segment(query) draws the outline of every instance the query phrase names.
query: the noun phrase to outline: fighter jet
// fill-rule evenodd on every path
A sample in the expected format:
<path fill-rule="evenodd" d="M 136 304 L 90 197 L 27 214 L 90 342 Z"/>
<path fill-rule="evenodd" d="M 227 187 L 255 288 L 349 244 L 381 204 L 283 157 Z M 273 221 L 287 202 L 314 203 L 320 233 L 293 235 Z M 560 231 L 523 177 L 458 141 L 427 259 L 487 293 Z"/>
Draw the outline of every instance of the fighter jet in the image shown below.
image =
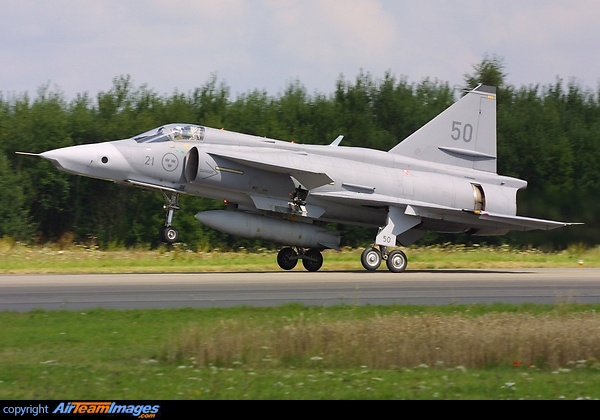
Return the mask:
<path fill-rule="evenodd" d="M 393 248 L 412 245 L 428 231 L 451 233 L 466 232 L 473 235 L 503 235 L 512 230 L 547 230 L 571 225 L 567 223 L 517 216 L 516 196 L 518 191 L 526 187 L 526 181 L 497 174 L 496 122 L 496 88 L 480 84 L 420 129 L 388 151 L 341 146 L 342 135 L 328 145 L 305 145 L 190 124 L 168 124 L 127 139 L 51 150 L 37 155 L 54 163 L 58 169 L 82 176 L 110 180 L 120 184 L 160 191 L 165 199 L 166 219 L 160 231 L 161 240 L 168 243 L 177 242 L 179 234 L 172 224 L 180 194 L 189 194 L 225 201 L 228 209 L 199 212 L 195 218 L 204 225 L 228 234 L 284 244 L 276 259 L 283 270 L 292 270 L 300 260 L 307 271 L 318 271 L 323 265 L 322 249 L 340 249 L 340 232 L 327 229 L 330 222 L 379 228 L 373 244 L 362 252 L 361 263 L 366 270 L 376 271 L 384 261 L 391 272 L 402 272 L 408 267 L 405 252 Z"/>

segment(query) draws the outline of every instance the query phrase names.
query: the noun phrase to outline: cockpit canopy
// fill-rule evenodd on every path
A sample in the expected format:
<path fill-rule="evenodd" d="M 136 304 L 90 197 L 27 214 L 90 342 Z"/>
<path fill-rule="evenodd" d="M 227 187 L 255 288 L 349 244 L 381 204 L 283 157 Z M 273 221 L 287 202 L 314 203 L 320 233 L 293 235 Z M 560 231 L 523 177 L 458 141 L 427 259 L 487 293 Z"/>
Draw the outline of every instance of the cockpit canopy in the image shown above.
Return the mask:
<path fill-rule="evenodd" d="M 148 131 L 133 137 L 133 139 L 139 143 L 154 143 L 172 141 L 203 141 L 205 134 L 205 127 L 201 126 L 185 124 L 168 124 Z"/>

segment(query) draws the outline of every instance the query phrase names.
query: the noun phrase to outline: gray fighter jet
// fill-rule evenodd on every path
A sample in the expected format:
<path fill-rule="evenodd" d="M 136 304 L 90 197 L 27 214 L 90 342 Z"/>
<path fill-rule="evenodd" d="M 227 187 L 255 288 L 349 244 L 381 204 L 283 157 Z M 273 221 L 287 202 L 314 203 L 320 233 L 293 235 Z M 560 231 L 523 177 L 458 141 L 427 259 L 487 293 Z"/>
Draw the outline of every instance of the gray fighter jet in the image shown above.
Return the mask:
<path fill-rule="evenodd" d="M 36 155 L 53 162 L 59 169 L 79 175 L 160 191 L 165 198 L 166 220 L 160 232 L 163 241 L 170 243 L 178 240 L 179 233 L 172 225 L 180 194 L 189 194 L 226 201 L 228 210 L 204 211 L 196 215 L 197 220 L 209 227 L 230 234 L 253 239 L 261 239 L 289 246 L 279 252 L 277 262 L 282 269 L 292 270 L 300 259 L 307 271 L 318 271 L 323 264 L 322 249 L 339 249 L 341 233 L 325 228 L 331 222 L 380 228 L 373 245 L 363 252 L 361 261 L 366 270 L 375 271 L 384 260 L 390 272 L 403 272 L 407 266 L 407 257 L 400 249 L 391 250 L 398 244 L 408 247 L 429 231 L 452 233 L 466 232 L 475 235 L 502 235 L 511 230 L 546 230 L 571 225 L 567 223 L 516 216 L 516 193 L 527 186 L 526 181 L 497 174 L 496 127 L 496 88 L 480 85 L 388 152 L 362 148 L 340 146 L 342 135 L 329 145 L 304 145 L 189 124 L 168 124 L 128 139 L 56 149 Z"/>

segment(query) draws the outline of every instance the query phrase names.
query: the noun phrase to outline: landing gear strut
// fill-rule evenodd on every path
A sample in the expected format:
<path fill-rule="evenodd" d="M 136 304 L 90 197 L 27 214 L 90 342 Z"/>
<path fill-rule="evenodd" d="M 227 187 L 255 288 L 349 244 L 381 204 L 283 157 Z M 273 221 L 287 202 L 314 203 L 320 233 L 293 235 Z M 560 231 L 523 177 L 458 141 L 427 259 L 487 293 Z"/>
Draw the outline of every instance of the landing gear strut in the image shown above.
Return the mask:
<path fill-rule="evenodd" d="M 387 251 L 387 247 L 381 246 L 381 250 L 373 247 L 364 250 L 361 256 L 361 262 L 364 268 L 369 271 L 376 271 L 385 259 L 387 267 L 391 272 L 398 273 L 405 271 L 408 261 L 405 253 L 399 250 L 395 250 L 390 252 Z"/>
<path fill-rule="evenodd" d="M 303 248 L 297 248 L 297 251 L 292 248 L 283 248 L 278 254 L 277 259 L 278 265 L 285 270 L 291 270 L 296 267 L 298 260 L 302 260 L 302 264 L 307 271 L 314 272 L 318 271 L 323 266 L 323 257 L 320 251 L 313 249 L 304 250 Z"/>
<path fill-rule="evenodd" d="M 178 204 L 179 194 L 174 192 L 170 197 L 163 191 L 161 191 L 166 203 L 163 207 L 167 212 L 165 225 L 160 229 L 159 234 L 159 240 L 166 243 L 171 244 L 177 241 L 179 234 L 178 230 L 172 227 L 172 223 L 174 212 L 180 209 Z"/>
<path fill-rule="evenodd" d="M 425 232 L 415 232 L 412 229 L 421 223 L 421 218 L 411 206 L 408 206 L 404 209 L 392 206 L 388 207 L 388 214 L 386 225 L 381 227 L 376 237 L 375 244 L 379 246 L 379 249 L 372 247 L 366 249 L 361 256 L 361 262 L 364 268 L 369 271 L 376 271 L 385 259 L 387 267 L 391 272 L 398 273 L 405 271 L 408 261 L 406 255 L 401 250 L 388 251 L 388 246 L 396 246 L 398 235 L 402 235 L 401 245 L 407 246 L 419 239 Z"/>
<path fill-rule="evenodd" d="M 306 190 L 301 187 L 297 187 L 294 192 L 294 193 L 290 194 L 292 200 L 289 204 L 293 212 L 293 213 L 302 215 L 303 216 L 307 216 L 306 201 L 308 194 L 308 190 Z"/>

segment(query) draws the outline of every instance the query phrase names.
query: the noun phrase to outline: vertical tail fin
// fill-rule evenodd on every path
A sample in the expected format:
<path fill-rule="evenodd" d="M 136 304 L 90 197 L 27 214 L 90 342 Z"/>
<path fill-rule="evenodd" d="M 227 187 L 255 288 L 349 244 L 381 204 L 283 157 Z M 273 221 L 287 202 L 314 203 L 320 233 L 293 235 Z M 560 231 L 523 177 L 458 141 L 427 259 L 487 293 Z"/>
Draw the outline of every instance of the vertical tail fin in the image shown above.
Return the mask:
<path fill-rule="evenodd" d="M 496 133 L 496 88 L 480 85 L 444 111 L 424 126 L 389 151 L 391 153 L 435 163 L 474 169 L 489 172 L 496 173 L 497 168 Z"/>

